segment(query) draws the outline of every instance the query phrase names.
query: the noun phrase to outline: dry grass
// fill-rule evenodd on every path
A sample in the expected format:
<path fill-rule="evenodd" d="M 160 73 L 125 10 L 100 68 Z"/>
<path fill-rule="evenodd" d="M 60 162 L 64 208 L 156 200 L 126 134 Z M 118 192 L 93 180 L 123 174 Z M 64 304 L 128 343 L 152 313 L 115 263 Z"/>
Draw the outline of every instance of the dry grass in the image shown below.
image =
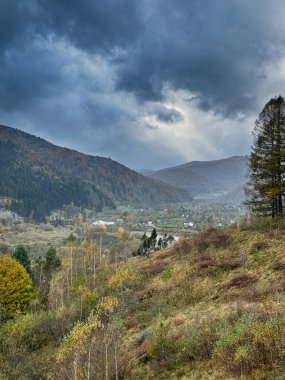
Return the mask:
<path fill-rule="evenodd" d="M 31 255 L 31 257 L 35 257 L 43 255 L 51 245 L 56 247 L 60 247 L 64 245 L 64 240 L 69 236 L 71 232 L 74 232 L 71 227 L 54 227 L 51 225 L 45 225 L 25 224 L 15 225 L 17 226 L 6 227 L 0 230 L 0 244 L 5 244 L 8 246 L 9 252 L 13 251 L 17 245 L 21 244 L 27 247 Z"/>

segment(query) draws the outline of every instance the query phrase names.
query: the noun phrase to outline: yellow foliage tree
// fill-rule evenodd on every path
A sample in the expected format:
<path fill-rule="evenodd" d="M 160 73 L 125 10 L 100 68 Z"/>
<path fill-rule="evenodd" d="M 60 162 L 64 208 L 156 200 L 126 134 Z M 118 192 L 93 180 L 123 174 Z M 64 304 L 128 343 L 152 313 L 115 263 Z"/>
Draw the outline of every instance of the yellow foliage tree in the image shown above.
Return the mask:
<path fill-rule="evenodd" d="M 8 256 L 1 256 L 0 259 L 0 319 L 4 319 L 11 318 L 15 316 L 29 311 L 30 303 L 32 296 L 33 286 L 30 277 L 24 267 L 20 263 Z"/>
<path fill-rule="evenodd" d="M 140 277 L 138 273 L 134 270 L 129 268 L 120 268 L 117 273 L 110 277 L 108 283 L 109 288 L 114 290 L 118 289 L 130 289 L 134 286 L 140 282 Z"/>
<path fill-rule="evenodd" d="M 117 234 L 118 239 L 123 240 L 125 236 L 125 232 L 124 228 L 120 226 L 118 229 Z"/>
<path fill-rule="evenodd" d="M 98 320 L 96 316 L 91 314 L 86 323 L 78 322 L 71 331 L 69 335 L 65 337 L 62 346 L 59 351 L 57 357 L 58 371 L 60 371 L 56 374 L 63 378 L 85 379 L 89 380 L 94 377 L 92 375 L 92 370 L 91 366 L 94 361 L 92 354 L 95 342 L 97 338 L 97 334 L 103 327 L 102 323 Z"/>

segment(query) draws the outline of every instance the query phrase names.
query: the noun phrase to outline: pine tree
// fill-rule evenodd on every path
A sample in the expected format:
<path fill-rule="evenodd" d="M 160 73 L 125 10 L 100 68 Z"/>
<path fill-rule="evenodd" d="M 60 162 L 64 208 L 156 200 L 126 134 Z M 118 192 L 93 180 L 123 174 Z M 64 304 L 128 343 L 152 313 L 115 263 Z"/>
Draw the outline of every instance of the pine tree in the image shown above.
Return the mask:
<path fill-rule="evenodd" d="M 50 247 L 46 254 L 44 266 L 43 268 L 46 273 L 47 273 L 48 277 L 51 277 L 52 272 L 56 270 L 61 267 L 61 262 L 59 258 L 56 253 L 56 249 L 54 247 Z"/>
<path fill-rule="evenodd" d="M 149 241 L 150 248 L 153 250 L 155 250 L 155 249 L 157 242 L 157 233 L 155 228 L 154 228 L 151 234 Z"/>
<path fill-rule="evenodd" d="M 249 160 L 249 179 L 246 188 L 247 200 L 246 204 L 250 207 L 253 213 L 262 216 L 270 216 L 275 217 L 283 214 L 283 203 L 285 184 L 284 178 L 285 174 L 285 102 L 283 97 L 279 96 L 271 99 L 267 102 L 255 123 L 254 133 L 253 131 L 254 140 L 251 154 Z"/>
<path fill-rule="evenodd" d="M 30 265 L 31 263 L 29 258 L 28 253 L 25 247 L 21 245 L 18 245 L 12 255 L 12 257 L 16 260 L 21 264 L 22 264 L 30 276 L 31 276 L 31 269 Z"/>

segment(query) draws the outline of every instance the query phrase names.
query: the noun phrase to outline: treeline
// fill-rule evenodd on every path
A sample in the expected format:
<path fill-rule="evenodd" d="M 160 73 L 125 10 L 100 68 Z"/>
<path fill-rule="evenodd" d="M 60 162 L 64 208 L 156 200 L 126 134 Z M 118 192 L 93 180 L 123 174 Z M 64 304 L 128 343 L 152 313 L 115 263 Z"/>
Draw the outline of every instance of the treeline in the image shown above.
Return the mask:
<path fill-rule="evenodd" d="M 134 257 L 135 255 L 142 256 L 149 256 L 150 252 L 154 252 L 153 251 L 167 248 L 170 245 L 172 245 L 175 239 L 174 238 L 171 234 L 169 236 L 165 233 L 162 237 L 156 238 L 158 237 L 156 229 L 154 228 L 151 233 L 152 234 L 148 237 L 145 232 L 141 238 L 141 243 L 137 251 L 138 252 L 133 253 Z"/>

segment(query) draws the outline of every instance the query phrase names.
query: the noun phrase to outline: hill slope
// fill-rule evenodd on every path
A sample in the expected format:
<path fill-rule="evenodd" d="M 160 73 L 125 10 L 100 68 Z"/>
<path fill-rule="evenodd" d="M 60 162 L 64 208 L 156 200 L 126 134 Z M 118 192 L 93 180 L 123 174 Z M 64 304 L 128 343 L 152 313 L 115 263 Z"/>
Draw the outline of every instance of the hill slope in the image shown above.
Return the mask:
<path fill-rule="evenodd" d="M 232 201 L 239 201 L 243 199 L 243 188 L 247 171 L 247 156 L 235 156 L 225 159 L 210 161 L 194 161 L 178 166 L 168 168 L 153 172 L 146 172 L 144 174 L 151 178 L 165 182 L 179 187 L 189 192 L 196 197 L 205 197 L 219 200 Z"/>
<path fill-rule="evenodd" d="M 87 240 L 73 249 L 73 259 L 77 269 L 74 273 L 74 286 L 70 288 L 70 265 L 66 257 L 60 272 L 55 274 L 51 283 L 48 309 L 43 309 L 15 319 L 0 327 L 0 377 L 4 379 L 58 379 L 89 378 L 85 374 L 89 367 L 90 379 L 104 379 L 107 367 L 109 379 L 171 379 L 197 379 L 253 380 L 285 378 L 285 323 L 284 272 L 285 262 L 284 239 L 284 223 L 273 227 L 269 219 L 265 228 L 244 225 L 240 231 L 237 227 L 225 229 L 209 228 L 199 234 L 183 238 L 173 247 L 153 253 L 148 257 L 134 257 L 114 263 L 107 255 L 100 263 L 97 251 L 94 256 L 82 255 L 82 249 L 94 248 Z M 92 264 L 94 257 L 98 260 L 95 274 Z"/>
<path fill-rule="evenodd" d="M 73 150 L 56 146 L 42 139 L 16 129 L 0 125 L 0 196 L 13 198 L 12 209 L 22 215 L 27 216 L 33 213 L 33 217 L 37 220 L 43 219 L 52 209 L 57 208 L 72 201 L 79 206 L 101 209 L 105 206 L 114 207 L 118 203 L 123 203 L 135 206 L 148 206 L 185 201 L 189 199 L 187 193 L 168 185 L 163 184 L 147 178 L 124 166 L 108 158 L 86 155 Z"/>

